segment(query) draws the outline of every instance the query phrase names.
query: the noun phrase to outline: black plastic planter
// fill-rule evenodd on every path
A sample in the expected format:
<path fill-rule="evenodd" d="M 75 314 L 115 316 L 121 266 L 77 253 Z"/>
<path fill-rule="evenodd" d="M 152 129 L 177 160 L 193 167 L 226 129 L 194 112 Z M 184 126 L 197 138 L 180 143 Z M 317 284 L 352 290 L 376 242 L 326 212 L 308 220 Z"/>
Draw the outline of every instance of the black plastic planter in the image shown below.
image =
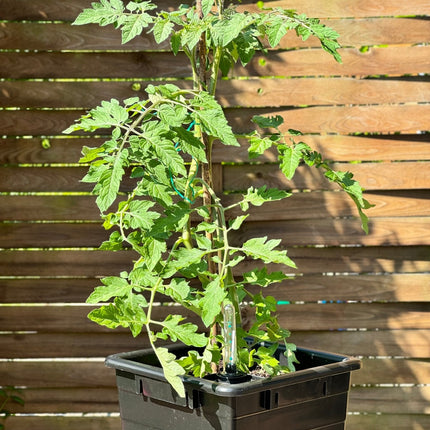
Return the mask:
<path fill-rule="evenodd" d="M 341 355 L 298 348 L 297 357 L 300 362 L 296 372 L 269 378 L 255 378 L 248 382 L 233 384 L 188 376 L 184 377 L 186 398 L 179 398 L 166 380 L 151 349 L 109 356 L 106 361 L 107 366 L 116 368 L 117 381 L 123 430 L 210 430 L 263 430 L 267 429 L 310 430 L 343 430 L 345 425 L 351 371 L 359 369 L 361 365 L 360 360 Z M 175 345 L 168 349 L 180 356 L 186 355 L 187 348 Z M 283 352 L 281 346 L 277 352 Z"/>

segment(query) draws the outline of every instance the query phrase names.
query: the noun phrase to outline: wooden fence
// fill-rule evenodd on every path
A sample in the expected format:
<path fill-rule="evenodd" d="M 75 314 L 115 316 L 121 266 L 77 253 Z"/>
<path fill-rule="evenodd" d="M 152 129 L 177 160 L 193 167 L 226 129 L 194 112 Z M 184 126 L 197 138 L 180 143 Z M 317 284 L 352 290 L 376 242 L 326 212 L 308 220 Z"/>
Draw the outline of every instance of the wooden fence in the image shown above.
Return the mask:
<path fill-rule="evenodd" d="M 244 131 L 252 114 L 283 114 L 289 127 L 303 130 L 307 141 L 341 169 L 351 169 L 366 189 L 366 198 L 376 205 L 371 211 L 370 235 L 363 235 L 350 202 L 315 173 L 303 168 L 292 183 L 281 178 L 272 167 L 270 154 L 257 164 L 246 164 L 245 148 L 231 148 L 229 164 L 220 164 L 221 154 L 215 154 L 219 188 L 229 193 L 263 181 L 298 191 L 295 198 L 257 210 L 240 234 L 244 236 L 257 230 L 283 239 L 299 267 L 296 278 L 272 289 L 279 299 L 291 303 L 280 308 L 282 323 L 293 331 L 293 341 L 301 345 L 363 356 L 363 369 L 354 374 L 347 430 L 422 430 L 430 427 L 430 319 L 429 315 L 430 283 L 430 1 L 426 0 L 302 0 L 280 0 L 265 4 L 294 8 L 327 21 L 341 34 L 343 64 L 336 64 L 312 39 L 304 43 L 287 36 L 282 49 L 270 52 L 263 62 L 257 57 L 246 71 L 238 68 L 233 79 L 221 81 L 220 98 L 237 131 Z M 80 115 L 106 97 L 122 99 L 141 93 L 151 80 L 167 78 L 187 86 L 190 72 L 184 57 L 156 48 L 151 38 L 144 36 L 122 48 L 118 34 L 112 27 L 70 26 L 71 22 L 92 0 L 0 0 L 0 386 L 19 386 L 26 406 L 10 405 L 17 415 L 7 419 L 6 430 L 120 429 L 114 374 L 102 364 L 107 354 L 146 346 L 146 341 L 121 330 L 114 332 L 103 329 L 85 319 L 89 309 L 83 302 L 101 275 L 114 275 L 130 266 L 129 252 L 107 253 L 95 249 L 106 237 L 87 184 L 79 183 L 85 169 L 76 164 L 82 145 L 93 146 L 99 139 L 81 135 L 69 138 L 60 133 Z M 251 1 L 243 0 L 241 8 L 255 8 Z M 159 7 L 167 7 L 176 1 L 162 0 Z"/>

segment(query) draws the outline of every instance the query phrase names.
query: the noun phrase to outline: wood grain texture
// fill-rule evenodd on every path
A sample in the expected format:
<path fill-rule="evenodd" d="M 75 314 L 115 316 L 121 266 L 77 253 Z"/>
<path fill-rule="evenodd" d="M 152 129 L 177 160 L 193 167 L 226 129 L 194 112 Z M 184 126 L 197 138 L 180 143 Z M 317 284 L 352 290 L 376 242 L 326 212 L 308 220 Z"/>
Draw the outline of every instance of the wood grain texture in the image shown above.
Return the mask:
<path fill-rule="evenodd" d="M 185 55 L 159 52 L 150 53 L 140 52 L 100 52 L 94 53 L 42 52 L 0 52 L 1 67 L 0 78 L 17 79 L 50 78 L 150 78 L 156 76 L 162 78 L 179 78 L 192 76 Z M 344 48 L 339 51 L 343 60 L 342 64 L 337 63 L 321 49 L 303 49 L 288 51 L 270 52 L 266 55 L 256 55 L 246 68 L 236 66 L 233 76 L 259 77 L 264 76 L 356 76 L 387 75 L 400 76 L 406 74 L 428 73 L 429 46 L 397 46 L 382 48 L 371 48 L 366 52 L 350 48 Z"/>
<path fill-rule="evenodd" d="M 278 310 L 280 324 L 293 331 L 306 330 L 315 330 L 316 326 L 318 331 L 352 329 L 426 329 L 430 329 L 430 319 L 428 313 L 428 303 L 411 303 L 373 303 L 371 307 L 367 303 L 303 304 L 295 304 L 280 306 Z M 100 326 L 87 319 L 87 315 L 94 306 L 77 305 L 55 306 L 16 306 L 12 305 L 3 308 L 0 317 L 0 321 L 3 331 L 35 331 L 49 333 L 101 333 L 111 330 Z M 181 314 L 190 322 L 196 324 L 203 330 L 202 324 L 192 312 L 179 308 L 171 309 L 165 306 L 153 308 L 154 319 L 163 319 L 171 313 Z M 128 329 L 118 328 L 118 332 L 128 332 Z M 312 315 L 312 318 L 304 318 L 304 315 Z"/>
<path fill-rule="evenodd" d="M 95 195 L 0 195 L 0 220 L 5 221 L 50 221 L 99 221 L 100 217 L 99 210 L 95 203 Z M 276 202 L 253 208 L 247 221 L 264 221 L 268 219 L 276 221 L 298 219 L 302 219 L 305 212 L 308 219 L 332 217 L 345 217 L 356 216 L 355 204 L 346 196 L 335 191 L 326 191 L 328 192 L 295 193 L 287 200 Z M 411 217 L 430 216 L 430 190 L 402 190 L 400 191 L 385 191 L 365 193 L 365 198 L 375 206 L 367 211 L 370 218 L 402 216 Z M 222 198 L 225 205 L 229 206 L 240 201 L 235 195 L 227 195 Z M 237 208 L 227 212 L 227 219 L 240 215 L 241 211 Z"/>
<path fill-rule="evenodd" d="M 266 236 L 270 238 L 281 239 L 285 247 L 320 245 L 326 246 L 355 245 L 378 246 L 398 246 L 427 245 L 430 225 L 430 217 L 397 217 L 393 218 L 376 218 L 371 220 L 369 224 L 369 235 L 365 235 L 358 219 L 305 219 L 286 221 L 272 221 L 268 226 L 267 223 L 249 222 L 243 225 L 240 231 L 232 234 L 230 243 L 234 246 L 239 246 L 250 238 Z M 99 223 L 0 223 L 0 247 L 5 248 L 40 248 L 97 247 L 104 241 L 108 239 L 110 232 L 106 232 Z"/>
<path fill-rule="evenodd" d="M 430 271 L 430 245 L 420 246 L 391 246 L 369 247 L 291 247 L 288 254 L 297 264 L 299 273 L 313 274 L 330 273 L 417 273 Z M 135 254 L 130 251 L 109 252 L 105 251 L 77 250 L 0 250 L 0 273 L 4 276 L 33 276 L 55 277 L 59 276 L 74 277 L 92 277 L 116 275 L 124 270 L 130 270 Z M 245 270 L 252 270 L 256 265 L 254 261 L 245 262 Z M 268 266 L 268 269 L 278 270 L 279 268 Z"/>
<path fill-rule="evenodd" d="M 159 45 L 155 43 L 153 36 L 145 33 L 124 45 L 121 42 L 120 33 L 112 26 L 100 27 L 94 24 L 83 26 L 72 26 L 68 23 L 30 22 L 4 22 L 0 28 L 0 49 L 58 50 L 119 50 L 123 49 L 140 51 L 169 50 L 171 45 L 166 41 Z M 321 21 L 331 27 L 341 35 L 339 39 L 342 46 L 354 46 L 392 44 L 415 44 L 427 41 L 430 36 L 430 27 L 425 19 L 415 18 L 382 18 L 355 19 L 353 26 L 350 19 L 326 20 Z M 314 36 L 303 42 L 294 32 L 289 32 L 281 41 L 279 49 L 311 47 L 319 47 L 320 43 Z"/>
<path fill-rule="evenodd" d="M 79 357 L 102 357 L 122 351 L 129 351 L 150 347 L 145 335 L 135 338 L 125 331 L 112 332 L 73 333 L 67 332 L 57 334 L 31 331 L 2 334 L 0 338 L 0 358 L 56 358 Z M 304 347 L 328 351 L 333 351 L 333 345 L 337 353 L 361 356 L 403 357 L 427 360 L 430 337 L 430 331 L 425 329 L 389 330 L 327 331 L 292 331 L 291 341 Z"/>
<path fill-rule="evenodd" d="M 322 153 L 323 157 L 327 160 L 338 161 L 383 161 L 396 160 L 401 161 L 430 160 L 430 142 L 426 139 L 426 135 L 410 135 L 383 135 L 376 137 L 337 135 L 304 135 L 300 138 L 314 149 Z M 101 145 L 105 139 L 88 137 L 72 137 L 61 136 L 49 139 L 49 148 L 44 148 L 42 144 L 43 138 L 12 138 L 14 137 L 0 139 L 0 163 L 9 165 L 26 164 L 77 163 L 81 156 L 81 151 L 83 146 L 95 147 Z M 227 150 L 229 161 L 242 163 L 248 161 L 248 142 L 240 138 L 241 147 L 227 147 L 215 143 L 214 147 L 213 162 L 218 163 L 223 161 Z M 255 160 L 259 162 L 274 162 L 277 158 L 275 152 L 269 150 Z"/>
<path fill-rule="evenodd" d="M 301 79 L 277 78 L 255 78 L 244 80 L 236 79 L 224 80 L 219 83 L 217 97 L 224 107 L 258 107 L 350 105 L 417 103 L 425 103 L 430 101 L 430 82 L 422 81 L 418 78 L 376 79 L 363 79 L 327 77 L 328 78 L 305 78 Z M 72 81 L 68 82 L 28 81 L 8 81 L 0 82 L 0 107 L 48 108 L 83 108 L 88 109 L 96 106 L 109 94 L 110 98 L 121 100 L 137 95 L 143 98 L 146 96 L 145 89 L 148 85 L 157 85 L 165 83 L 161 81 L 147 81 L 137 78 L 132 81 Z M 191 81 L 176 79 L 172 83 L 182 88 L 191 88 Z M 134 89 L 133 84 L 139 84 L 139 90 Z"/>

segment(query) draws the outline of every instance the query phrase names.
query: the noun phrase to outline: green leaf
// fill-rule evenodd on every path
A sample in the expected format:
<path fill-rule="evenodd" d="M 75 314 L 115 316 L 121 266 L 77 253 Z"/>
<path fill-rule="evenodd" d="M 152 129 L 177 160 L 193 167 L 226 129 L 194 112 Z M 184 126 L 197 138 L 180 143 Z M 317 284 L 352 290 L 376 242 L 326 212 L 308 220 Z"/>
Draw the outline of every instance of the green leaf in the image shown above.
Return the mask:
<path fill-rule="evenodd" d="M 174 26 L 174 24 L 167 19 L 162 19 L 164 20 L 157 20 L 154 25 L 152 29 L 156 43 L 159 44 L 161 43 L 169 37 L 173 30 Z"/>
<path fill-rule="evenodd" d="M 205 148 L 201 140 L 194 136 L 194 132 L 188 131 L 181 127 L 173 127 L 173 129 L 177 135 L 179 139 L 178 143 L 181 150 L 186 153 L 193 157 L 198 161 L 206 163 L 207 161 L 205 152 Z"/>
<path fill-rule="evenodd" d="M 229 17 L 225 17 L 214 24 L 210 29 L 212 38 L 214 42 L 215 46 L 225 47 L 232 41 L 241 33 L 243 29 L 249 25 L 252 20 L 252 16 L 239 13 L 235 13 Z"/>
<path fill-rule="evenodd" d="M 165 287 L 164 294 L 168 295 L 178 302 L 180 302 L 187 298 L 190 292 L 190 288 L 189 284 L 186 280 L 178 278 L 173 278 L 168 286 Z"/>
<path fill-rule="evenodd" d="M 207 339 L 204 333 L 196 333 L 198 327 L 191 323 L 179 324 L 185 319 L 179 315 L 169 315 L 164 321 L 160 323 L 163 327 L 163 332 L 168 334 L 172 341 L 172 342 L 176 342 L 178 339 L 185 344 L 197 347 L 203 347 L 207 345 Z"/>
<path fill-rule="evenodd" d="M 266 30 L 266 35 L 267 33 L 269 43 L 271 47 L 276 47 L 287 32 L 287 28 L 285 24 L 282 19 L 283 18 L 278 18 L 270 23 Z"/>
<path fill-rule="evenodd" d="M 112 298 L 112 297 L 123 296 L 127 295 L 131 290 L 132 288 L 126 279 L 120 277 L 114 276 L 109 277 L 104 277 L 101 281 L 105 286 L 100 286 L 95 288 L 93 293 L 87 298 L 86 303 L 91 303 L 93 304 L 102 302 L 106 302 Z"/>
<path fill-rule="evenodd" d="M 143 200 L 134 200 L 130 202 L 128 214 L 130 218 L 130 227 L 134 229 L 140 228 L 143 229 L 150 229 L 154 223 L 154 220 L 160 217 L 159 213 L 152 211 L 147 210 L 154 206 L 156 202 L 152 202 Z"/>
<path fill-rule="evenodd" d="M 284 264 L 291 267 L 296 268 L 295 263 L 286 255 L 287 253 L 285 250 L 281 251 L 273 249 L 280 244 L 280 240 L 276 240 L 272 239 L 267 241 L 267 237 L 263 237 L 261 238 L 254 238 L 249 240 L 242 245 L 242 251 L 247 255 L 255 259 L 259 259 L 266 263 L 273 263 Z"/>
<path fill-rule="evenodd" d="M 204 296 L 200 300 L 199 305 L 202 310 L 202 314 L 201 318 L 206 327 L 207 327 L 213 323 L 215 318 L 220 314 L 223 300 L 227 297 L 227 291 L 222 287 L 219 276 L 214 279 L 214 280 L 208 283 L 204 290 Z"/>
<path fill-rule="evenodd" d="M 243 273 L 243 282 L 249 284 L 258 285 L 262 287 L 266 287 L 271 284 L 276 282 L 280 282 L 289 278 L 284 273 L 279 271 L 268 273 L 265 267 L 262 269 L 255 269 L 249 272 Z"/>
<path fill-rule="evenodd" d="M 196 122 L 202 126 L 211 136 L 219 138 L 224 145 L 240 146 L 226 118 L 223 110 L 220 104 L 209 94 L 205 92 L 200 92 L 195 98 L 190 101 L 193 107 L 198 108 L 193 112 L 196 116 Z"/>
<path fill-rule="evenodd" d="M 249 206 L 249 203 L 255 206 L 260 206 L 265 203 L 270 201 L 274 201 L 281 200 L 292 195 L 292 194 L 282 190 L 276 189 L 268 189 L 265 185 L 257 189 L 253 187 L 248 188 L 247 192 L 240 203 L 241 209 L 244 211 L 248 210 Z"/>
<path fill-rule="evenodd" d="M 128 151 L 125 149 L 117 154 L 111 167 L 103 172 L 97 185 L 97 192 L 98 196 L 96 202 L 101 212 L 103 212 L 110 207 L 117 197 L 121 180 L 124 174 L 124 170 L 123 165 L 127 163 Z"/>
<path fill-rule="evenodd" d="M 95 309 L 89 313 L 88 318 L 93 321 L 109 328 L 114 329 L 120 326 L 129 328 L 135 338 L 141 332 L 143 325 L 147 323 L 147 318 L 142 306 L 146 304 L 146 300 L 140 295 L 130 295 L 125 298 L 116 297 L 113 304 L 104 305 L 99 308 Z"/>
<path fill-rule="evenodd" d="M 302 142 L 289 146 L 284 145 L 278 146 L 280 163 L 280 169 L 290 181 L 294 175 L 296 170 L 304 156 L 303 154 L 310 150 L 309 146 Z"/>
<path fill-rule="evenodd" d="M 159 347 L 154 349 L 154 350 L 161 365 L 166 379 L 176 391 L 180 397 L 185 397 L 185 390 L 181 376 L 185 374 L 185 370 L 175 360 L 175 355 L 169 352 L 167 348 L 163 348 Z"/>
<path fill-rule="evenodd" d="M 92 23 L 96 23 L 101 26 L 105 26 L 109 24 L 115 23 L 119 15 L 123 12 L 124 8 L 122 2 L 115 0 L 100 0 L 102 1 L 99 3 L 92 2 L 92 8 L 86 8 L 81 12 L 73 23 L 73 25 L 82 25 Z"/>
<path fill-rule="evenodd" d="M 260 127 L 263 128 L 276 128 L 276 129 L 281 125 L 282 125 L 284 121 L 282 117 L 283 116 L 278 115 L 269 117 L 257 116 L 253 116 L 252 121 Z"/>
<path fill-rule="evenodd" d="M 248 215 L 243 215 L 238 217 L 234 219 L 229 221 L 229 225 L 232 230 L 238 230 L 241 226 L 245 220 L 249 215 L 247 214 Z"/>
<path fill-rule="evenodd" d="M 249 157 L 252 159 L 257 157 L 263 154 L 266 150 L 270 148 L 274 145 L 275 141 L 273 138 L 269 137 L 263 137 L 256 135 L 252 135 L 249 140 L 250 146 L 248 150 L 249 154 Z"/>

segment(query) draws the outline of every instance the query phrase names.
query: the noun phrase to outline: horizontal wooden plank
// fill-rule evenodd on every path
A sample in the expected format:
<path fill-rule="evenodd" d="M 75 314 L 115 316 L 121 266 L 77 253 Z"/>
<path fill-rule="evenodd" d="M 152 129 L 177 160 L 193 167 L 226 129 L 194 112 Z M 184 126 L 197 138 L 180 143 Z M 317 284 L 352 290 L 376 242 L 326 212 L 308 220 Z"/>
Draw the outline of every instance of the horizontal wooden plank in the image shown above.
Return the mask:
<path fill-rule="evenodd" d="M 103 359 L 96 361 L 75 360 L 71 359 L 64 360 L 60 359 L 53 361 L 48 359 L 42 360 L 33 360 L 29 359 L 22 361 L 0 361 L 0 373 L 3 385 L 20 386 L 30 389 L 77 389 L 81 388 L 92 389 L 111 389 L 115 387 L 115 372 L 104 365 Z M 359 389 L 365 385 L 379 388 L 379 385 L 418 384 L 424 385 L 430 383 L 430 364 L 429 360 L 389 358 L 381 358 L 375 359 L 363 358 L 361 371 L 353 372 L 351 383 Z"/>
<path fill-rule="evenodd" d="M 381 0 L 376 4 L 369 0 L 362 1 L 356 0 L 345 2 L 341 0 L 326 2 L 322 0 L 305 0 L 300 3 L 299 12 L 305 13 L 311 16 L 316 15 L 322 17 L 351 17 L 374 16 L 390 16 L 405 15 L 426 14 L 430 14 L 430 8 L 428 4 L 425 0 L 415 0 L 406 3 L 400 0 L 393 1 L 387 0 Z M 298 9 L 297 4 L 295 0 L 283 0 L 279 1 L 273 0 L 264 2 L 265 7 L 281 7 L 289 9 Z M 242 8 L 252 11 L 256 10 L 256 6 L 254 0 L 244 0 Z"/>
<path fill-rule="evenodd" d="M 383 384 L 389 385 L 398 384 L 429 384 L 430 378 L 430 362 L 428 358 L 418 359 L 410 359 L 387 357 L 389 358 L 362 358 L 362 368 L 358 371 L 352 373 L 351 378 L 352 385 L 365 385 L 374 387 Z"/>
<path fill-rule="evenodd" d="M 423 330 L 397 330 L 337 331 L 325 332 L 315 331 L 303 332 L 293 331 L 290 339 L 294 343 L 301 346 L 311 348 L 330 351 L 334 349 L 340 353 L 353 356 L 369 356 L 423 358 L 427 359 L 428 355 L 428 347 L 430 340 L 430 331 L 427 329 Z M 372 384 L 372 380 L 368 383 Z"/>
<path fill-rule="evenodd" d="M 416 160 L 430 160 L 430 144 L 425 135 L 400 135 L 396 136 L 384 135 L 377 137 L 334 135 L 302 135 L 301 139 L 320 152 L 326 160 L 339 161 L 353 161 L 359 160 L 363 161 Z M 48 147 L 43 147 L 43 138 L 6 138 L 0 139 L 0 164 L 23 164 L 75 163 L 80 159 L 83 146 L 95 147 L 101 145 L 105 139 L 88 137 L 70 137 L 48 138 Z M 227 159 L 236 162 L 248 162 L 248 150 L 249 144 L 244 140 L 240 140 L 241 147 L 226 147 L 220 144 L 214 144 L 213 162 L 218 163 Z M 274 151 L 269 150 L 255 160 L 261 162 L 272 162 L 277 160 L 277 156 Z"/>
<path fill-rule="evenodd" d="M 278 168 L 271 164 L 246 164 L 242 165 L 234 164 L 225 164 L 222 171 L 224 191 L 232 192 L 245 190 L 252 186 L 259 187 L 264 185 L 289 190 L 339 190 L 338 186 L 328 181 L 321 170 L 304 166 L 300 166 L 292 180 L 288 180 Z M 367 191 L 428 189 L 430 177 L 429 162 L 418 162 L 368 163 L 335 163 L 330 166 L 334 169 L 341 171 L 350 171 L 354 176 Z M 85 167 L 56 167 L 2 167 L 2 181 L 0 185 L 0 192 L 89 192 L 94 188 L 92 184 L 80 182 L 89 169 Z M 125 192 L 131 190 L 134 182 L 125 175 L 120 190 Z"/>
<path fill-rule="evenodd" d="M 7 419 L 7 430 L 26 430 L 31 428 L 33 430 L 81 430 L 84 428 L 87 430 L 116 430 L 120 429 L 121 425 L 119 416 L 65 416 L 61 414 L 56 415 L 38 416 L 27 415 L 19 416 L 14 416 Z"/>
<path fill-rule="evenodd" d="M 311 275 L 303 275 L 265 289 L 266 294 L 272 295 L 280 301 L 302 301 L 307 302 L 328 301 L 382 301 L 395 302 L 430 301 L 430 274 L 403 274 L 387 275 L 337 275 L 333 276 Z M 0 303 L 83 303 L 95 287 L 101 284 L 100 280 L 91 278 L 86 279 L 66 278 L 35 278 L 15 279 L 6 278 L 0 280 Z"/>
<path fill-rule="evenodd" d="M 86 220 L 96 221 L 100 220 L 99 210 L 95 203 L 95 196 L 91 195 L 0 195 L 0 220 L 15 221 L 35 221 L 40 220 L 63 221 Z M 306 218 L 311 219 L 331 217 L 339 217 L 356 216 L 356 206 L 347 196 L 337 192 L 314 192 L 310 193 L 294 193 L 287 201 L 273 202 L 252 209 L 248 221 L 274 221 L 298 219 Z M 378 217 L 406 216 L 407 217 L 430 216 L 430 190 L 408 190 L 404 191 L 365 193 L 365 198 L 375 206 L 366 212 L 371 219 Z M 238 201 L 238 197 L 231 195 L 222 196 L 223 203 L 228 206 Z M 233 209 L 227 213 L 227 219 L 241 214 L 239 209 Z"/>
<path fill-rule="evenodd" d="M 221 80 L 217 88 L 217 97 L 225 107 L 242 106 L 247 107 L 324 105 L 363 104 L 384 104 L 430 102 L 430 82 L 417 80 L 391 79 L 318 78 L 288 79 L 280 78 L 266 79 L 255 78 L 246 80 Z M 0 83 L 0 107 L 53 108 L 90 108 L 99 104 L 101 100 L 113 98 L 121 100 L 138 95 L 145 99 L 145 88 L 150 84 L 160 84 L 164 82 L 136 80 L 132 81 L 98 81 L 64 82 L 32 81 L 5 81 Z M 186 89 L 191 87 L 191 81 L 175 80 L 174 84 Z"/>
<path fill-rule="evenodd" d="M 76 333 L 68 333 L 54 334 L 38 333 L 34 332 L 3 334 L 0 337 L 0 358 L 50 358 L 55 357 L 59 358 L 80 357 L 104 357 L 122 351 L 130 351 L 150 347 L 149 342 L 145 336 L 140 336 L 134 339 L 131 334 L 126 332 L 120 332 Z"/>
<path fill-rule="evenodd" d="M 291 127 L 304 133 L 335 133 L 339 134 L 358 133 L 401 133 L 406 134 L 421 133 L 429 128 L 430 104 L 407 104 L 403 105 L 392 105 L 350 106 L 305 107 L 285 110 L 272 108 L 258 109 L 227 109 L 226 115 L 235 131 L 239 133 L 250 133 L 251 118 L 255 115 L 261 115 L 270 116 L 279 115 L 283 117 L 285 123 L 278 128 L 283 132 L 287 132 Z M 422 117 L 416 119 L 416 115 Z"/>
<path fill-rule="evenodd" d="M 120 32 L 112 26 L 100 27 L 98 25 L 72 26 L 68 23 L 54 22 L 5 22 L 0 29 L 0 49 L 35 50 L 136 50 L 144 51 L 149 50 L 165 50 L 170 48 L 169 41 L 164 42 L 160 45 L 156 44 L 152 36 L 145 33 L 140 37 L 133 40 L 122 46 Z M 339 39 L 342 46 L 354 46 L 392 44 L 414 44 L 426 42 L 430 35 L 429 26 L 425 19 L 401 18 L 370 18 L 366 19 L 355 19 L 353 26 L 350 19 L 327 20 L 322 22 L 333 28 L 341 35 Z M 303 42 L 294 32 L 289 32 L 282 40 L 280 44 L 281 49 L 300 47 L 316 47 L 320 46 L 318 38 L 312 37 Z"/>
<path fill-rule="evenodd" d="M 337 185 L 328 182 L 321 171 L 305 166 L 298 167 L 295 175 L 291 181 L 287 180 L 280 170 L 274 166 L 269 164 L 241 165 L 225 165 L 223 170 L 224 190 L 235 191 L 246 190 L 251 186 L 258 187 L 265 184 L 269 187 L 288 189 L 338 189 Z M 362 187 L 368 191 L 380 190 L 427 189 L 430 182 L 430 170 L 427 162 L 410 162 L 388 163 L 382 162 L 380 163 L 361 163 L 357 164 L 347 163 L 334 163 L 331 167 L 336 170 L 345 171 L 350 171 L 359 182 Z"/>
<path fill-rule="evenodd" d="M 393 413 L 416 414 L 428 414 L 430 417 L 429 410 L 430 386 L 420 386 L 418 387 L 380 387 L 376 388 L 366 387 L 356 387 L 351 390 L 350 394 L 348 412 L 380 413 L 387 414 Z"/>
<path fill-rule="evenodd" d="M 48 52 L 28 53 L 0 52 L 0 59 L 3 66 L 0 72 L 0 78 L 24 79 L 30 78 L 114 78 L 137 77 L 141 78 L 166 77 L 188 77 L 192 74 L 186 55 L 179 53 L 176 57 L 167 52 L 147 53 L 143 52 L 91 53 Z"/>
<path fill-rule="evenodd" d="M 354 328 L 381 329 L 411 329 L 430 328 L 430 317 L 428 312 L 429 304 L 421 303 L 404 303 L 392 304 L 388 303 L 382 304 L 372 303 L 371 305 L 366 303 L 358 303 L 354 304 L 318 304 L 286 305 L 278 307 L 279 320 L 281 325 L 293 331 L 302 330 L 312 330 L 316 327 L 329 330 Z"/>
<path fill-rule="evenodd" d="M 45 52 L 0 52 L 1 65 L 0 78 L 13 79 L 48 78 L 135 78 L 171 77 L 175 78 L 190 77 L 191 72 L 186 56 L 180 53 L 176 56 L 167 52 L 101 52 L 95 53 Z M 407 74 L 427 73 L 430 47 L 426 46 L 371 48 L 366 52 L 351 48 L 344 48 L 339 51 L 343 60 L 342 64 L 337 63 L 321 49 L 303 49 L 279 52 L 270 52 L 266 55 L 256 55 L 245 69 L 238 65 L 233 72 L 233 76 L 355 76 L 388 75 L 399 76 Z"/>
<path fill-rule="evenodd" d="M 322 107 L 324 106 L 296 108 L 287 110 L 271 108 L 261 108 L 227 109 L 226 116 L 236 133 L 250 133 L 254 128 L 251 122 L 252 117 L 256 115 L 281 115 L 285 122 L 280 128 L 284 133 L 292 127 L 305 133 L 336 133 L 340 134 L 357 133 L 417 133 L 430 128 L 430 104 L 403 104 L 405 105 L 337 106 Z M 6 136 L 24 136 L 59 135 L 85 112 L 81 111 L 59 110 L 46 110 L 22 111 L 8 110 L 3 112 L 0 121 L 0 133 Z"/>
<path fill-rule="evenodd" d="M 17 332 L 0 335 L 0 358 L 21 358 L 102 357 L 122 351 L 129 351 L 149 347 L 149 343 L 145 336 L 134 338 L 130 333 L 119 331 L 84 333 L 39 333 L 32 332 Z M 420 359 L 428 357 L 428 347 L 430 340 L 430 332 L 427 328 L 422 330 L 330 331 L 293 331 L 291 341 L 304 347 L 328 351 L 335 350 L 340 353 L 348 355 L 367 356 L 390 356 L 416 358 Z"/>
<path fill-rule="evenodd" d="M 430 8 L 426 0 L 415 0 L 407 2 L 402 1 L 382 0 L 376 3 L 370 0 L 354 0 L 347 3 L 340 0 L 332 1 L 328 3 L 321 0 L 306 0 L 301 2 L 299 12 L 308 14 L 309 16 L 330 17 L 353 17 L 415 15 L 423 15 L 430 14 Z M 90 6 L 92 0 L 64 0 L 60 2 L 53 0 L 34 0 L 30 2 L 26 0 L 0 0 L 0 6 L 3 12 L 3 19 L 8 20 L 73 20 L 82 9 Z M 283 0 L 275 1 L 265 1 L 265 6 L 269 7 L 297 8 L 296 0 Z M 243 0 L 238 8 L 256 12 L 255 0 Z M 161 10 L 177 4 L 175 0 L 157 0 L 157 4 Z"/>
<path fill-rule="evenodd" d="M 429 427 L 430 423 L 430 415 L 424 414 L 419 415 L 417 414 L 352 414 L 347 417 L 346 429 L 349 430 L 378 429 L 386 428 L 392 430 L 410 430 L 412 429 L 423 430 Z"/>
<path fill-rule="evenodd" d="M 292 304 L 278 307 L 279 320 L 282 326 L 294 331 L 313 330 L 317 327 L 319 331 L 355 328 L 380 329 L 430 329 L 430 319 L 428 313 L 428 303 L 374 303 L 370 305 L 365 303 L 335 304 Z M 73 305 L 53 306 L 19 305 L 2 306 L 0 317 L 2 330 L 11 331 L 34 331 L 55 333 L 74 332 L 93 332 L 97 333 L 109 331 L 109 329 L 99 326 L 86 318 L 93 306 Z M 168 306 L 160 306 L 153 309 L 154 319 L 163 319 L 170 314 L 182 314 L 188 321 L 202 326 L 197 317 L 189 311 L 178 308 L 172 308 Z M 245 313 L 244 321 L 252 320 L 252 309 Z M 122 332 L 127 329 L 117 329 Z"/>
<path fill-rule="evenodd" d="M 300 273 L 313 274 L 320 273 L 407 273 L 430 272 L 430 246 L 422 246 L 340 247 L 315 247 L 293 247 L 289 249 L 289 255 L 296 263 L 300 269 Z M 132 262 L 137 256 L 134 252 L 123 251 L 119 252 L 76 250 L 63 250 L 17 251 L 1 250 L 0 255 L 0 272 L 4 277 L 11 276 L 35 276 L 54 277 L 59 276 L 74 277 L 91 277 L 115 275 L 125 270 L 130 270 Z M 255 261 L 247 263 L 248 270 L 255 268 Z"/>
<path fill-rule="evenodd" d="M 26 389 L 21 391 L 20 395 L 25 402 L 24 406 L 13 404 L 8 404 L 8 409 L 15 413 L 24 414 L 87 413 L 85 414 L 98 413 L 119 413 L 119 407 L 117 389 L 115 386 L 108 388 L 48 388 Z M 82 374 L 82 378 L 86 378 L 87 374 Z M 115 371 L 111 370 L 113 378 Z"/>
<path fill-rule="evenodd" d="M 238 246 L 253 237 L 265 236 L 280 239 L 290 247 L 317 245 L 333 246 L 346 245 L 389 246 L 427 245 L 430 222 L 430 217 L 394 217 L 392 218 L 374 218 L 369 223 L 369 235 L 364 234 L 358 219 L 308 219 L 284 221 L 260 222 L 248 222 L 243 225 L 240 231 L 232 233 L 230 241 L 234 246 Z M 0 223 L 0 248 L 42 248 L 97 247 L 104 241 L 108 239 L 110 232 L 105 231 L 99 223 Z"/>
<path fill-rule="evenodd" d="M 59 2 L 55 0 L 36 0 L 29 2 L 26 0 L 0 0 L 0 6 L 2 10 L 3 19 L 12 20 L 63 20 L 73 21 L 83 8 L 90 7 L 92 0 L 63 0 Z M 173 5 L 177 5 L 176 0 L 157 0 L 157 4 L 160 9 L 168 9 Z"/>
<path fill-rule="evenodd" d="M 275 297 L 280 301 L 302 301 L 307 302 L 324 301 L 328 302 L 333 301 L 386 301 L 390 302 L 425 301 L 430 301 L 430 275 L 426 274 L 368 275 L 343 275 L 337 274 L 332 276 L 303 275 L 265 289 L 266 293 Z"/>

